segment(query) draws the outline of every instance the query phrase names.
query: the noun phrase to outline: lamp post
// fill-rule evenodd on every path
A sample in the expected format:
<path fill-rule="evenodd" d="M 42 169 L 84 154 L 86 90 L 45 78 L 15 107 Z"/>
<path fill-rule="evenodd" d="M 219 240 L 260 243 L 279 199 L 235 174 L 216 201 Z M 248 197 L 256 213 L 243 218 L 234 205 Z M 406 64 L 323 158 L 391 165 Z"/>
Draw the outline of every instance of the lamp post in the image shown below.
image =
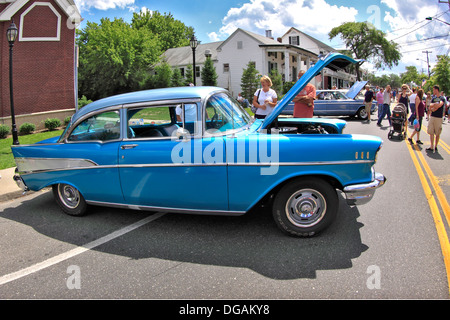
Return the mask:
<path fill-rule="evenodd" d="M 10 101 L 11 115 L 12 129 L 13 141 L 13 145 L 19 145 L 17 130 L 15 120 L 14 104 L 13 95 L 13 46 L 18 34 L 18 29 L 13 20 L 11 24 L 7 30 L 6 34 L 10 49 L 9 51 L 10 55 L 9 60 L 9 67 L 10 89 Z"/>
<path fill-rule="evenodd" d="M 439 21 L 448 25 L 450 25 L 450 23 L 447 22 L 439 19 L 438 18 L 428 17 L 427 16 L 426 20 L 435 20 Z"/>
<path fill-rule="evenodd" d="M 194 87 L 196 84 L 196 73 L 195 56 L 195 51 L 198 45 L 198 41 L 195 36 L 196 35 L 192 35 L 191 39 L 190 40 L 190 46 L 192 50 L 193 54 L 193 81 Z"/>

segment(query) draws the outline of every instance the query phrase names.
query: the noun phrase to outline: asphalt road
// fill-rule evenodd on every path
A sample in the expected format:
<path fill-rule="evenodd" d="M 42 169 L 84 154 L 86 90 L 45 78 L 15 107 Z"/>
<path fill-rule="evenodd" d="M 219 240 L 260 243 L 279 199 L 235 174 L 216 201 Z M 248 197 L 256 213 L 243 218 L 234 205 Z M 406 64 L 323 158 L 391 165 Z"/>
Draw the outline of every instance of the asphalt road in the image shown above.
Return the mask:
<path fill-rule="evenodd" d="M 337 220 L 328 230 L 313 238 L 299 239 L 286 236 L 278 230 L 268 209 L 262 208 L 241 217 L 219 217 L 155 213 L 95 207 L 87 217 L 77 218 L 64 215 L 54 202 L 51 191 L 45 190 L 11 201 L 0 203 L 0 299 L 449 299 L 449 288 L 443 252 L 442 227 L 447 235 L 449 230 L 442 199 L 450 199 L 450 149 L 439 148 L 439 153 L 428 153 L 424 150 L 429 144 L 428 135 L 423 131 L 421 139 L 424 143 L 421 150 L 412 149 L 406 141 L 387 139 L 389 128 L 385 119 L 383 128 L 356 120 L 347 119 L 348 123 L 345 133 L 375 134 L 383 138 L 384 144 L 375 169 L 387 176 L 388 182 L 378 191 L 371 202 L 363 206 L 349 208 L 340 195 L 340 207 Z M 420 154 L 428 166 L 434 177 L 424 176 L 430 187 L 436 180 L 442 192 L 440 199 L 437 191 L 431 186 L 431 194 L 427 194 L 422 183 L 419 170 L 412 159 Z M 445 123 L 442 141 L 450 145 L 450 124 Z M 438 205 L 432 208 L 433 199 Z"/>

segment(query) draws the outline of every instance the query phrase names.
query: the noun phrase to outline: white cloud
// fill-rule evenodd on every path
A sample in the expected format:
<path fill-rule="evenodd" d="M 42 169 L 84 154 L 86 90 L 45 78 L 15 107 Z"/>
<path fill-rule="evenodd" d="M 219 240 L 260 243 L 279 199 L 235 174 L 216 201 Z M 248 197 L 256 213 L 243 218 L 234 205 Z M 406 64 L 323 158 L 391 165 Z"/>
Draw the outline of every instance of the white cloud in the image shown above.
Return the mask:
<path fill-rule="evenodd" d="M 333 28 L 345 22 L 355 21 L 355 18 L 358 12 L 355 8 L 342 6 L 330 5 L 324 0 L 286 0 L 278 1 L 256 0 L 252 0 L 237 8 L 231 8 L 223 19 L 223 25 L 218 35 L 222 39 L 226 38 L 238 28 L 242 28 L 256 33 L 263 34 L 265 30 L 271 29 L 275 38 L 281 36 L 291 27 L 294 27 L 323 41 L 328 43 L 328 32 Z"/>
<path fill-rule="evenodd" d="M 135 0 L 75 0 L 75 2 L 80 11 L 87 11 L 91 8 L 94 8 L 100 10 L 106 10 L 110 9 L 121 8 L 122 9 L 135 3 Z"/>
<path fill-rule="evenodd" d="M 446 15 L 441 14 L 447 9 L 446 6 L 440 6 L 433 2 L 428 2 L 420 0 L 409 0 L 407 6 L 404 1 L 396 0 L 381 0 L 381 3 L 389 7 L 394 12 L 384 12 L 384 20 L 389 26 L 392 31 L 387 34 L 387 38 L 394 41 L 400 45 L 399 49 L 402 54 L 401 63 L 406 66 L 416 66 L 419 72 L 423 71 L 427 73 L 427 54 L 422 51 L 432 51 L 428 56 L 430 60 L 431 69 L 436 64 L 436 54 L 446 54 L 449 47 L 444 45 L 449 43 L 449 37 L 440 37 L 435 39 L 425 40 L 438 36 L 448 34 L 449 27 L 437 21 L 430 21 L 425 19 L 428 17 L 442 16 L 445 20 Z"/>

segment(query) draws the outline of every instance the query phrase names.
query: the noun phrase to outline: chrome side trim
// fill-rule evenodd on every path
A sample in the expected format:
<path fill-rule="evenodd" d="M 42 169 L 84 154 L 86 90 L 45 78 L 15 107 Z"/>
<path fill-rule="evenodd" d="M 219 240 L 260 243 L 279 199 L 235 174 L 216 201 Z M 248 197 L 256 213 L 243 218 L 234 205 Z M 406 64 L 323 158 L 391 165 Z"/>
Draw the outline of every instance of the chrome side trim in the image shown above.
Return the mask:
<path fill-rule="evenodd" d="M 246 213 L 245 211 L 230 211 L 216 210 L 194 209 L 185 209 L 166 207 L 147 206 L 139 205 L 121 204 L 96 201 L 86 201 L 89 205 L 103 206 L 119 208 L 125 208 L 134 210 L 147 211 L 153 211 L 175 213 L 191 214 L 204 215 L 208 215 L 215 214 L 213 215 L 237 216 L 242 215 Z"/>
<path fill-rule="evenodd" d="M 18 172 L 24 172 L 45 171 L 66 170 L 76 168 L 85 168 L 98 167 L 98 164 L 91 160 L 87 159 L 83 159 L 55 158 L 25 158 L 14 158 L 17 165 Z"/>
<path fill-rule="evenodd" d="M 169 167 L 193 167 L 234 166 L 232 167 L 241 166 L 263 167 L 278 166 L 314 166 L 337 165 L 358 164 L 373 163 L 373 160 L 360 160 L 338 161 L 329 161 L 297 162 L 261 162 L 257 163 L 253 162 L 247 163 L 220 162 L 216 163 L 166 163 L 144 164 L 105 165 L 99 165 L 93 161 L 88 159 L 68 159 L 64 158 L 58 159 L 36 158 L 15 158 L 19 172 L 24 174 L 71 170 L 99 169 L 122 168 L 146 168 Z"/>

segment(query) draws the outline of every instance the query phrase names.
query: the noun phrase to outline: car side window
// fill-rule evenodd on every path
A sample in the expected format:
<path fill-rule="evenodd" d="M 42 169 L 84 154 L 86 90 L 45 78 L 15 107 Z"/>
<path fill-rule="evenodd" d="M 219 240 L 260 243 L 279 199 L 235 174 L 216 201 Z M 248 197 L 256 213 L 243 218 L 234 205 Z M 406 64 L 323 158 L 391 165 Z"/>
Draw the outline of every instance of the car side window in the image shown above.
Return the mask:
<path fill-rule="evenodd" d="M 128 122 L 127 131 L 127 137 L 130 139 L 145 138 L 158 138 L 171 137 L 180 128 L 184 128 L 190 134 L 194 134 L 197 120 L 197 105 L 193 103 L 191 104 L 185 104 L 161 106 L 153 106 L 134 108 L 127 111 Z"/>
<path fill-rule="evenodd" d="M 106 141 L 115 140 L 120 138 L 120 116 L 119 111 L 110 111 L 94 115 L 86 119 L 79 124 L 77 126 L 71 133 L 67 140 L 75 142 L 90 141 Z"/>

